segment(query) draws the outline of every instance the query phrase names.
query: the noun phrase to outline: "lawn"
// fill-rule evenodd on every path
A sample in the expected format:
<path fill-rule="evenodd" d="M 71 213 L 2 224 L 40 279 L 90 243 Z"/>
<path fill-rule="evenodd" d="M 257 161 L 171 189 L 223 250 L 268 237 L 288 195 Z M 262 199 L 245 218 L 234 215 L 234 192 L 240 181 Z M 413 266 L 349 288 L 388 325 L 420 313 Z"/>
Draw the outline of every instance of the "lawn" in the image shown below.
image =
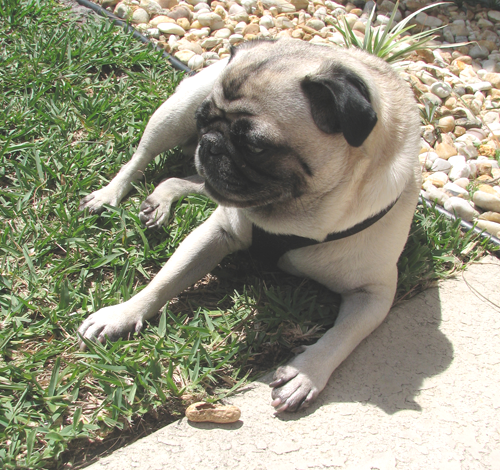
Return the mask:
<path fill-rule="evenodd" d="M 150 116 L 183 77 L 158 54 L 101 18 L 92 18 L 83 24 L 52 0 L 0 0 L 0 321 L 0 468 L 79 468 L 105 449 L 112 449 L 181 416 L 184 407 L 194 399 L 219 400 L 251 378 L 288 359 L 294 346 L 313 341 L 334 322 L 339 297 L 315 283 L 264 270 L 245 253 L 231 256 L 209 276 L 168 304 L 141 334 L 111 344 L 90 346 L 86 352 L 78 352 L 76 330 L 84 317 L 102 307 L 124 301 L 147 284 L 188 233 L 207 218 L 216 206 L 201 196 L 188 197 L 178 203 L 169 227 L 153 232 L 145 230 L 137 217 L 139 205 L 155 184 L 167 176 L 194 174 L 192 163 L 176 151 L 159 156 L 148 168 L 144 180 L 119 208 L 110 208 L 100 216 L 78 212 L 79 199 L 105 184 L 131 156 Z M 410 296 L 483 254 L 484 243 L 460 232 L 457 224 L 436 216 L 432 209 L 418 209 L 408 244 L 400 261 L 399 299 Z"/>

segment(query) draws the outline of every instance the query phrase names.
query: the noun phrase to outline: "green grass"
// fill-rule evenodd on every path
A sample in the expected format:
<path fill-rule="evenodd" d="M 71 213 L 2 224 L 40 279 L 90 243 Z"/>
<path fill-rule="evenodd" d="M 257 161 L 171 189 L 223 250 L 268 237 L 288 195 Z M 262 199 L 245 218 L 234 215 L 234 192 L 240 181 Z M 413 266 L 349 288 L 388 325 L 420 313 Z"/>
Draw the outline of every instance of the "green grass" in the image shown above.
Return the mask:
<path fill-rule="evenodd" d="M 176 151 L 158 157 L 146 172 L 146 181 L 118 208 L 112 208 L 99 217 L 77 211 L 79 198 L 104 185 L 133 152 L 150 115 L 172 91 L 182 76 L 170 69 L 159 55 L 99 18 L 80 25 L 52 1 L 0 0 L 0 347 L 0 465 L 1 469 L 78 467 L 102 448 L 135 438 L 143 427 L 150 429 L 176 418 L 190 399 L 202 397 L 213 401 L 226 395 L 246 379 L 287 360 L 294 346 L 317 339 L 334 321 L 340 298 L 320 285 L 276 272 L 265 272 L 244 253 L 231 256 L 213 272 L 169 304 L 141 334 L 103 346 L 90 344 L 87 352 L 78 352 L 75 329 L 90 312 L 125 300 L 147 284 L 189 231 L 209 217 L 215 205 L 203 197 L 189 197 L 179 203 L 169 227 L 157 232 L 146 232 L 137 218 L 138 207 L 147 192 L 166 175 L 194 174 L 191 163 Z M 400 261 L 399 298 L 413 294 L 483 253 L 482 243 L 462 235 L 455 225 L 422 208 L 416 215 L 410 240 Z"/>

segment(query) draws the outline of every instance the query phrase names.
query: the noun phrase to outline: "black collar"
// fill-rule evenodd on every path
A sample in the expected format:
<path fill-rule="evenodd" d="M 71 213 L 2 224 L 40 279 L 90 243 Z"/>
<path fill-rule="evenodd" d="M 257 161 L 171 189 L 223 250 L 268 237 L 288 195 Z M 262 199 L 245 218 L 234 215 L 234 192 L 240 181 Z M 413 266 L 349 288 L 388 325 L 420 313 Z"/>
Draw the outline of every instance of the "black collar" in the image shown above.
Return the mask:
<path fill-rule="evenodd" d="M 252 230 L 252 243 L 250 250 L 253 256 L 267 263 L 276 264 L 282 255 L 291 250 L 297 249 L 317 244 L 343 239 L 356 234 L 366 229 L 374 224 L 392 209 L 399 199 L 400 195 L 398 198 L 383 210 L 371 217 L 361 222 L 346 230 L 339 232 L 333 232 L 327 235 L 325 239 L 321 241 L 295 235 L 277 234 L 272 234 L 265 231 L 253 223 Z"/>

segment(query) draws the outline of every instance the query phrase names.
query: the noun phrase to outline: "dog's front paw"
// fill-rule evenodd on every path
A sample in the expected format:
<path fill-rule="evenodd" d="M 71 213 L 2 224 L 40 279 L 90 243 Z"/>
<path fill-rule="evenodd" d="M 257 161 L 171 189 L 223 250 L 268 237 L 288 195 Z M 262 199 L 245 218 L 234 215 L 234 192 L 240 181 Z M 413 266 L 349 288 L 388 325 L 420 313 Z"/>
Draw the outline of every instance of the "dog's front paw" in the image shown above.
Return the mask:
<path fill-rule="evenodd" d="M 317 397 L 326 384 L 319 380 L 312 377 L 307 370 L 301 370 L 300 367 L 294 366 L 292 361 L 291 364 L 278 368 L 273 376 L 274 380 L 269 386 L 273 387 L 272 396 L 273 399 L 272 404 L 276 409 L 276 413 L 280 413 L 284 411 L 296 411 L 300 409 L 307 408 Z"/>
<path fill-rule="evenodd" d="M 166 202 L 155 197 L 154 192 L 141 204 L 140 209 L 139 218 L 144 225 L 148 228 L 157 228 L 167 223 L 170 212 L 171 201 Z"/>
<path fill-rule="evenodd" d="M 80 212 L 87 209 L 92 213 L 101 213 L 104 209 L 104 204 L 115 206 L 119 204 L 121 197 L 112 190 L 107 187 L 98 190 L 93 192 L 87 196 L 81 199 L 79 207 Z"/>
<path fill-rule="evenodd" d="M 80 350 L 85 350 L 86 346 L 82 338 L 93 341 L 105 342 L 106 337 L 113 341 L 125 336 L 131 332 L 139 332 L 142 328 L 142 316 L 132 313 L 122 304 L 113 306 L 106 307 L 90 315 L 82 324 L 78 330 Z"/>

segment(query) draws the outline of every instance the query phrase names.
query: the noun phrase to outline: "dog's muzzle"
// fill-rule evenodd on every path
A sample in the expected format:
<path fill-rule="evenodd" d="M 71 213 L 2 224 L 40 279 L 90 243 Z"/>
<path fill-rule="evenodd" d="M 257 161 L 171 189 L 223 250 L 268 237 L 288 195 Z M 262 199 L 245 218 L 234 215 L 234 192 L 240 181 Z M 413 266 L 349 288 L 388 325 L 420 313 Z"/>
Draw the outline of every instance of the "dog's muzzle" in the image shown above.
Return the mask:
<path fill-rule="evenodd" d="M 227 150 L 224 144 L 224 139 L 221 133 L 215 132 L 211 132 L 203 135 L 200 140 L 200 149 L 203 155 L 218 156 L 224 154 Z"/>

